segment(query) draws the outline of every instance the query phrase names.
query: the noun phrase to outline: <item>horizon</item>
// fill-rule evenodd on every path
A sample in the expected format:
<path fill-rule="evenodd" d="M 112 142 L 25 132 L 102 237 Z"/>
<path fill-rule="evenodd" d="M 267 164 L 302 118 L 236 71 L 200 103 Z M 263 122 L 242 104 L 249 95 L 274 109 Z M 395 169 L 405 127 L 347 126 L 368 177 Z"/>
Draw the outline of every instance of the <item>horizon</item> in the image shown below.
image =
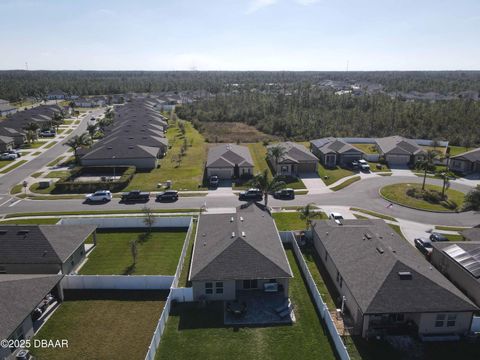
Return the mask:
<path fill-rule="evenodd" d="M 473 0 L 461 0 L 457 2 L 425 0 L 421 2 L 408 0 L 402 2 L 373 0 L 361 3 L 350 0 L 334 3 L 323 0 L 215 0 L 200 3 L 189 0 L 170 2 L 158 2 L 147 0 L 135 3 L 111 0 L 72 2 L 59 2 L 52 0 L 5 0 L 0 3 L 0 11 L 4 16 L 0 24 L 7 56 L 0 58 L 0 70 L 108 71 L 336 71 L 480 71 L 480 48 L 476 46 L 480 21 L 480 3 Z"/>

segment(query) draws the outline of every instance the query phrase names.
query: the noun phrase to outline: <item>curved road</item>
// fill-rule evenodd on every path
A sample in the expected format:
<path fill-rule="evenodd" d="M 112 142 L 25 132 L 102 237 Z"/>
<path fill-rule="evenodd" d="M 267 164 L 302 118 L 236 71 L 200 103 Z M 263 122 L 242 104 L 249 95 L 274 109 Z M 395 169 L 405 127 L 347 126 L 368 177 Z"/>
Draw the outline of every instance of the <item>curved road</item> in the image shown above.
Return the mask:
<path fill-rule="evenodd" d="M 397 176 L 383 177 L 379 176 L 359 181 L 338 192 L 314 195 L 297 195 L 293 201 L 278 201 L 269 196 L 269 206 L 305 205 L 309 203 L 314 203 L 319 206 L 352 206 L 387 214 L 396 218 L 427 224 L 455 226 L 474 226 L 480 224 L 480 212 L 448 213 L 436 213 L 416 210 L 396 205 L 387 209 L 389 202 L 384 200 L 378 193 L 379 188 L 385 185 L 404 182 L 410 182 L 421 183 L 422 178 L 410 176 Z M 56 211 L 114 210 L 136 209 L 141 210 L 145 204 L 120 204 L 118 199 L 113 199 L 110 203 L 95 205 L 83 204 L 81 199 L 67 200 L 20 200 L 14 198 L 10 200 L 0 199 L 0 215 L 12 213 Z M 242 204 L 235 195 L 217 195 L 213 193 L 206 196 L 181 197 L 176 203 L 158 203 L 151 199 L 147 205 L 153 209 L 163 209 L 198 208 L 206 204 L 208 208 L 230 208 Z M 452 182 L 451 188 L 465 192 L 470 191 L 470 187 Z M 427 179 L 427 183 L 441 185 L 441 180 Z"/>

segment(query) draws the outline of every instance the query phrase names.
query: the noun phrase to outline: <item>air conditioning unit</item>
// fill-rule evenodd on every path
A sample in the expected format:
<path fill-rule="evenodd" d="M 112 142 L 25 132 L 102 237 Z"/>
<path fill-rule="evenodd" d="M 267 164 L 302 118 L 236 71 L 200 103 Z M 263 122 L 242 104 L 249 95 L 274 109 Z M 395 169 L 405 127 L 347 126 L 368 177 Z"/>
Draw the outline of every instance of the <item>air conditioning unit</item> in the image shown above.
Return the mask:
<path fill-rule="evenodd" d="M 19 349 L 15 356 L 15 359 L 18 360 L 27 360 L 31 359 L 30 353 L 29 350 L 23 349 Z"/>

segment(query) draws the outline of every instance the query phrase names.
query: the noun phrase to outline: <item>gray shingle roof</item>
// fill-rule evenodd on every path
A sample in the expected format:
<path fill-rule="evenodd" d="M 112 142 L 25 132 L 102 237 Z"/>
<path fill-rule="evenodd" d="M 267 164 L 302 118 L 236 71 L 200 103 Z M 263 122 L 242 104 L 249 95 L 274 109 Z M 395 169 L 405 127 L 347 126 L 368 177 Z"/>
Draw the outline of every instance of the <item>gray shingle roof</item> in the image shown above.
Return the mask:
<path fill-rule="evenodd" d="M 39 304 L 43 299 L 58 283 L 62 279 L 63 275 L 19 275 L 0 275 L 0 339 L 7 339 L 16 329 L 30 314 Z"/>
<path fill-rule="evenodd" d="M 361 150 L 353 146 L 341 139 L 336 138 L 332 137 L 326 137 L 328 138 L 323 138 L 310 141 L 311 144 L 317 148 L 320 152 L 324 154 L 333 153 L 337 153 L 342 154 L 348 152 L 353 153 L 364 154 Z"/>
<path fill-rule="evenodd" d="M 85 240 L 97 227 L 90 225 L 4 225 L 0 227 L 0 264 L 63 264 L 68 258 Z"/>
<path fill-rule="evenodd" d="M 380 149 L 383 154 L 413 155 L 416 155 L 421 153 L 425 153 L 425 151 L 411 139 L 404 138 L 400 136 L 391 136 L 389 137 L 375 139 Z"/>
<path fill-rule="evenodd" d="M 455 156 L 452 156 L 451 159 L 467 160 L 468 161 L 473 162 L 480 161 L 480 148 L 477 148 Z"/>
<path fill-rule="evenodd" d="M 190 280 L 196 281 L 213 280 L 269 279 L 274 278 L 289 278 L 293 276 L 281 241 L 273 220 L 269 213 L 256 204 L 251 204 L 244 208 L 237 208 L 236 214 L 203 214 L 199 218 L 197 233 L 190 271 Z"/>
<path fill-rule="evenodd" d="M 206 166 L 209 167 L 232 167 L 236 165 L 241 166 L 254 166 L 253 160 L 250 153 L 248 147 L 234 144 L 220 144 L 209 149 Z"/>
<path fill-rule="evenodd" d="M 461 233 L 467 240 L 472 241 L 480 241 L 480 228 L 472 228 L 468 229 L 461 231 Z"/>
<path fill-rule="evenodd" d="M 382 220 L 344 220 L 341 226 L 332 221 L 316 221 L 314 230 L 321 240 L 329 255 L 329 261 L 333 261 L 363 313 L 439 312 L 444 311 L 474 311 L 478 308 L 452 284 L 427 262 L 417 250 L 397 234 Z M 410 272 L 412 276 L 410 280 L 402 280 L 399 275 L 400 271 Z"/>
<path fill-rule="evenodd" d="M 310 152 L 306 147 L 301 144 L 296 143 L 292 142 L 283 142 L 281 143 L 273 144 L 268 146 L 267 148 L 271 148 L 279 146 L 284 148 L 286 152 L 284 156 L 277 162 L 280 164 L 286 162 L 290 163 L 292 162 L 297 163 L 314 162 L 318 161 L 317 157 Z"/>

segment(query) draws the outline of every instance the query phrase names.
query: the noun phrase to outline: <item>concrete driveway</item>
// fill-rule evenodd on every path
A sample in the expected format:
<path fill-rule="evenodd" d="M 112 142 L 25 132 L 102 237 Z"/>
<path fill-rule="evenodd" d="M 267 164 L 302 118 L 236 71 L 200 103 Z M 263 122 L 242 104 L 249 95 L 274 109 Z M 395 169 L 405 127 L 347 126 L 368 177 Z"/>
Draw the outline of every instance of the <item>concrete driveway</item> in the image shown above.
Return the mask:
<path fill-rule="evenodd" d="M 207 196 L 208 197 L 210 197 L 215 196 L 213 197 L 222 196 L 234 196 L 232 185 L 232 181 L 230 180 L 221 180 L 217 188 L 215 189 L 209 189 Z"/>
<path fill-rule="evenodd" d="M 300 179 L 302 180 L 305 185 L 306 188 L 308 189 L 309 195 L 318 194 L 330 193 L 331 192 L 317 173 L 310 173 L 308 174 L 303 174 L 299 175 Z"/>

